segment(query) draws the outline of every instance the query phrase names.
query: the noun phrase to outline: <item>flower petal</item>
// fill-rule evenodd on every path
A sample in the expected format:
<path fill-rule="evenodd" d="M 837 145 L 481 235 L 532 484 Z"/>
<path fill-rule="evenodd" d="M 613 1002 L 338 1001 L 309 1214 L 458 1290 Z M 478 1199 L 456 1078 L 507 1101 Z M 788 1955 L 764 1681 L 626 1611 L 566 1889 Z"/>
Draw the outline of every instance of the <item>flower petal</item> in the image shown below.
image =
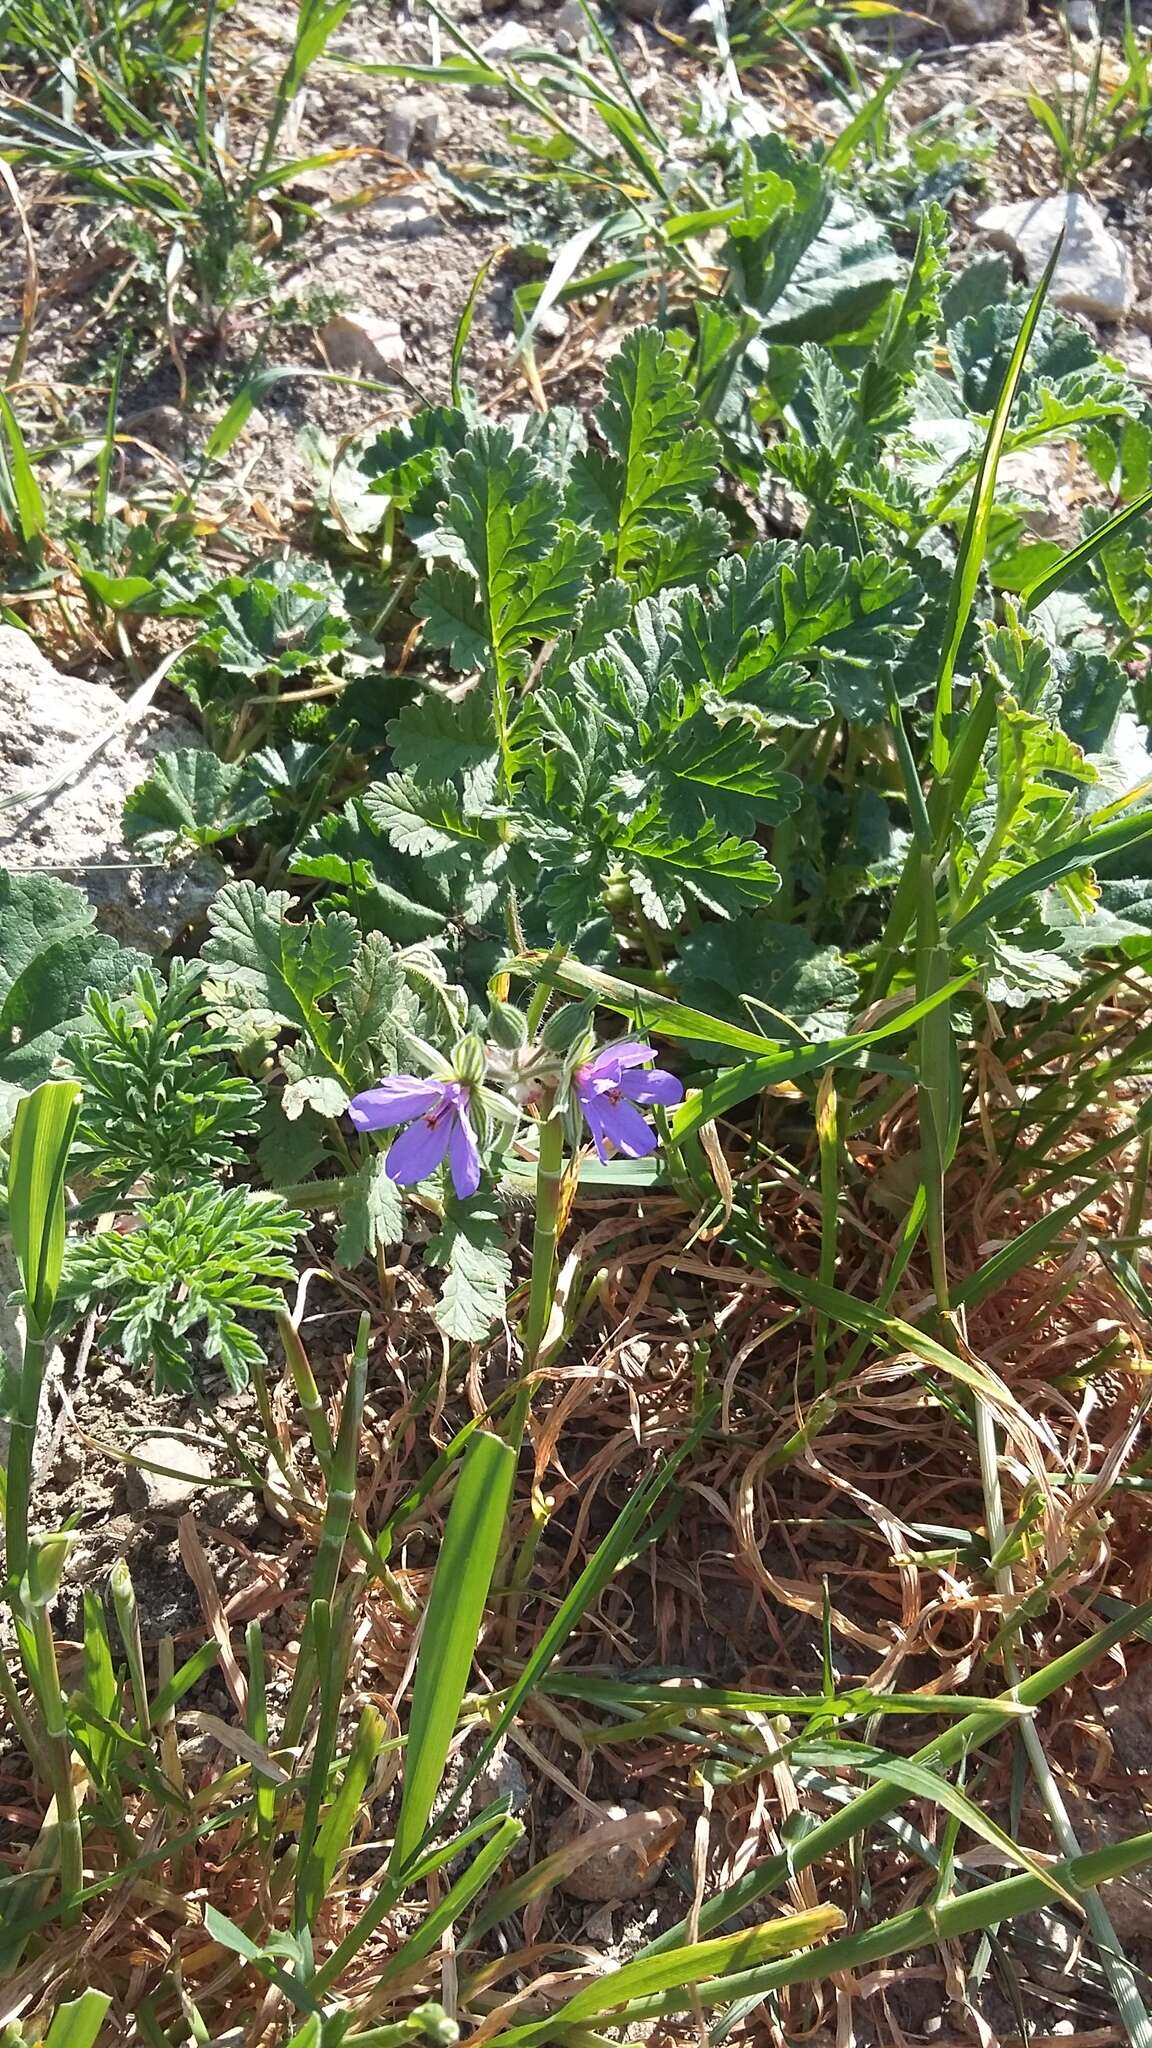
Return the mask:
<path fill-rule="evenodd" d="M 475 1134 L 466 1107 L 461 1105 L 451 1117 L 451 1129 L 448 1146 L 448 1157 L 453 1184 L 457 1197 L 464 1199 L 474 1194 L 479 1186 L 481 1177 L 481 1162 Z"/>
<path fill-rule="evenodd" d="M 593 1093 L 582 1099 L 581 1105 L 599 1160 L 607 1165 L 611 1156 L 606 1147 L 610 1134 L 606 1120 L 611 1113 L 611 1105 Z"/>
<path fill-rule="evenodd" d="M 402 1074 L 386 1078 L 377 1086 L 357 1094 L 349 1104 L 348 1115 L 355 1127 L 362 1131 L 385 1130 L 434 1110 L 443 1098 L 446 1084 L 429 1079 Z"/>
<path fill-rule="evenodd" d="M 621 1093 L 632 1101 L 640 1104 L 657 1103 L 669 1106 L 681 1103 L 684 1098 L 684 1088 L 679 1079 L 668 1071 L 656 1068 L 647 1071 L 631 1074 L 621 1081 Z"/>
<path fill-rule="evenodd" d="M 412 1186 L 427 1178 L 444 1159 L 452 1134 L 455 1118 L 450 1109 L 442 1108 L 438 1112 L 418 1117 L 390 1146 L 385 1163 L 385 1173 L 399 1186 Z"/>
<path fill-rule="evenodd" d="M 657 1135 L 631 1102 L 622 1098 L 609 1106 L 602 1106 L 605 1131 L 617 1149 L 627 1157 L 640 1158 L 649 1156 L 657 1150 L 659 1142 Z"/>
<path fill-rule="evenodd" d="M 620 1069 L 627 1069 L 655 1061 L 658 1055 L 655 1047 L 639 1041 L 623 1040 L 604 1048 L 604 1054 L 613 1057 Z"/>

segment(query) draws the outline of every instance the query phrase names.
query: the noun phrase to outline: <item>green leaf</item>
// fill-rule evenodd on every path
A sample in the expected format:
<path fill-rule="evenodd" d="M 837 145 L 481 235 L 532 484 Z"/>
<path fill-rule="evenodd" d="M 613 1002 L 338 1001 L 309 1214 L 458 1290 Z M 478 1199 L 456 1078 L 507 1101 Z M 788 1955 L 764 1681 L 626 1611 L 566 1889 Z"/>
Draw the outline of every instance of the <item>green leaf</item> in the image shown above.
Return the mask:
<path fill-rule="evenodd" d="M 9 1220 L 17 1263 L 23 1283 L 29 1321 L 41 1336 L 49 1324 L 61 1278 L 65 1237 L 64 1183 L 68 1157 L 80 1110 L 80 1089 L 74 1081 L 47 1081 L 18 1103 L 10 1142 L 8 1180 Z"/>
<path fill-rule="evenodd" d="M 340 912 L 302 922 L 288 919 L 293 902 L 287 891 L 267 891 L 245 880 L 226 886 L 207 912 L 211 934 L 203 950 L 210 972 L 204 991 L 228 1023 L 250 1039 L 275 1035 L 285 1026 L 305 1031 L 319 1047 L 330 1047 L 330 1021 L 320 1006 L 342 986 L 358 949 L 358 932 L 353 918 Z"/>
<path fill-rule="evenodd" d="M 523 665 L 523 650 L 567 624 L 580 598 L 596 550 L 591 536 L 560 530 L 556 489 L 523 443 L 517 443 L 508 428 L 486 425 L 476 427 L 446 468 L 446 501 L 427 545 L 475 580 L 475 603 L 470 607 L 458 579 L 441 577 L 431 592 L 430 627 L 464 664 L 474 667 L 485 654 L 501 675 Z"/>
<path fill-rule="evenodd" d="M 619 835 L 615 848 L 644 914 L 663 929 L 675 929 L 692 901 L 724 917 L 769 901 L 779 887 L 779 876 L 756 843 L 727 836 L 715 825 L 705 825 L 693 835 L 678 834 L 672 824 L 657 813 L 647 813 Z"/>
<path fill-rule="evenodd" d="M 947 279 L 948 220 L 943 208 L 933 201 L 922 212 L 911 270 L 903 292 L 892 301 L 882 333 L 859 374 L 855 398 L 861 417 L 872 431 L 888 430 L 909 416 L 912 408 L 911 386 L 926 355 L 931 350 L 938 329 L 942 289 Z"/>
<path fill-rule="evenodd" d="M 89 567 L 80 567 L 81 583 L 112 611 L 130 610 L 152 594 L 156 587 L 154 578 L 143 575 L 114 575 Z"/>
<path fill-rule="evenodd" d="M 365 1163 L 357 1177 L 356 1191 L 345 1198 L 342 1207 L 342 1228 L 337 1244 L 336 1256 L 340 1266 L 352 1271 L 365 1258 L 402 1242 L 404 1234 L 404 1204 L 400 1189 L 387 1175 L 385 1157 L 376 1156 Z"/>
<path fill-rule="evenodd" d="M 412 775 L 394 774 L 371 786 L 363 795 L 364 812 L 400 853 L 420 857 L 449 853 L 464 847 L 480 849 L 499 844 L 495 826 L 466 813 L 451 784 L 425 784 Z"/>
<path fill-rule="evenodd" d="M 753 729 L 735 718 L 720 726 L 702 715 L 680 729 L 664 752 L 663 805 L 665 815 L 672 828 L 690 831 L 704 818 L 711 818 L 721 830 L 747 830 L 751 824 L 766 825 L 778 822 L 799 807 L 802 785 L 780 767 L 780 757 Z"/>
<path fill-rule="evenodd" d="M 209 1183 L 141 1205 L 133 1232 L 102 1231 L 78 1241 L 71 1250 L 67 1280 L 69 1293 L 80 1302 L 102 1303 L 107 1313 L 106 1337 L 121 1348 L 130 1365 L 154 1365 L 157 1392 L 192 1392 L 196 1352 L 219 1361 L 231 1385 L 238 1390 L 247 1385 L 251 1367 L 265 1358 L 260 1345 L 240 1318 L 242 1313 L 274 1313 L 284 1306 L 280 1287 L 296 1277 L 291 1251 L 306 1222 L 277 1195 L 240 1186 L 225 1189 Z M 195 1350 L 187 1338 L 193 1328 L 200 1332 Z"/>
<path fill-rule="evenodd" d="M 124 815 L 124 837 L 143 852 L 161 855 L 182 844 L 200 848 L 212 846 L 244 830 L 269 814 L 271 805 L 268 793 L 245 763 L 225 762 L 205 749 L 182 749 L 158 755 L 152 776 L 127 797 Z"/>
<path fill-rule="evenodd" d="M 573 465 L 571 505 L 574 515 L 614 542 L 614 574 L 626 575 L 658 544 L 662 534 L 675 529 L 697 511 L 700 498 L 716 480 L 719 445 L 713 429 L 695 424 L 697 405 L 692 387 L 685 374 L 683 350 L 653 327 L 636 328 L 608 366 L 605 397 L 595 416 L 608 451 L 590 450 L 578 455 Z"/>
<path fill-rule="evenodd" d="M 449 1513 L 422 1632 L 414 1682 L 401 1805 L 389 1869 L 399 1875 L 418 1852 L 443 1776 L 481 1625 L 494 1569 L 504 1536 L 516 1461 L 516 1450 L 503 1440 L 479 1431 L 469 1442 Z"/>
<path fill-rule="evenodd" d="M 146 960 L 93 928 L 93 910 L 81 891 L 49 875 L 11 876 L 0 868 L 0 1082 L 32 1086 L 46 1077 L 65 1038 L 85 1028 L 85 999 L 91 991 L 119 994 Z"/>
<path fill-rule="evenodd" d="M 387 728 L 395 768 L 417 775 L 421 781 L 441 784 L 459 777 L 463 781 L 466 799 L 470 791 L 488 788 L 498 757 L 490 700 L 487 691 L 477 686 L 456 700 L 430 690 L 403 709 Z"/>
<path fill-rule="evenodd" d="M 432 569 L 421 585 L 413 601 L 413 610 L 424 622 L 424 640 L 429 646 L 446 650 L 453 668 L 463 673 L 483 667 L 488 653 L 487 625 L 481 597 L 475 581 L 464 569 L 441 564 Z"/>
<path fill-rule="evenodd" d="M 846 338 L 865 324 L 905 275 L 904 267 L 875 217 L 836 191 L 835 183 L 815 162 L 803 160 L 777 137 L 761 137 L 750 146 L 741 195 L 742 214 L 732 222 L 721 258 L 731 270 L 733 300 L 756 315 L 763 333 L 773 341 L 797 344 Z"/>
<path fill-rule="evenodd" d="M 448 1337 L 471 1343 L 483 1342 L 502 1313 L 511 1279 L 511 1263 L 506 1246 L 506 1233 L 500 1216 L 479 1197 L 466 1204 L 452 1201 L 447 1204 L 442 1229 L 427 1247 L 429 1263 L 446 1268 L 446 1276 L 435 1314 L 438 1325 Z"/>
<path fill-rule="evenodd" d="M 859 978 L 836 947 L 816 945 L 803 928 L 760 914 L 686 934 L 671 972 L 684 1001 L 703 1011 L 718 1011 L 727 1018 L 761 1022 L 769 1029 L 780 1017 L 808 1036 L 823 1038 L 842 1034 L 859 997 Z"/>

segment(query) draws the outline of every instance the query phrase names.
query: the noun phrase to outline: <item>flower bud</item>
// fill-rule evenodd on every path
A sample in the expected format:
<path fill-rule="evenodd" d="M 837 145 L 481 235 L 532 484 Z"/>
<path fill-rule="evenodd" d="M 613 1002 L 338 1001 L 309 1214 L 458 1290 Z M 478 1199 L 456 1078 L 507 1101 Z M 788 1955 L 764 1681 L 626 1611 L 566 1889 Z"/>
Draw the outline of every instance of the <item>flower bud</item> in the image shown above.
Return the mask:
<path fill-rule="evenodd" d="M 24 1601 L 28 1609 L 45 1608 L 54 1600 L 59 1591 L 68 1555 L 76 1539 L 74 1533 L 63 1531 L 35 1536 L 31 1539 L 26 1573 L 21 1586 Z"/>
<path fill-rule="evenodd" d="M 540 1043 L 550 1051 L 562 1054 L 568 1054 L 577 1042 L 587 1033 L 592 1013 L 590 1005 L 582 1003 L 568 1003 L 546 1019 L 540 1033 Z"/>
<path fill-rule="evenodd" d="M 489 1011 L 489 1034 L 494 1043 L 503 1050 L 514 1051 L 526 1045 L 528 1036 L 528 1024 L 523 1012 L 511 1004 L 494 1000 Z"/>
<path fill-rule="evenodd" d="M 452 1067 L 455 1078 L 466 1085 L 475 1087 L 483 1084 L 486 1074 L 486 1057 L 483 1042 L 477 1034 L 469 1033 L 457 1042 L 452 1055 Z"/>
<path fill-rule="evenodd" d="M 412 2029 L 414 2038 L 420 2039 L 429 2044 L 429 2048 L 453 2048 L 460 2035 L 460 2029 L 457 2023 L 446 2014 L 442 2006 L 430 2002 L 413 2010 L 408 2017 L 408 2023 Z"/>

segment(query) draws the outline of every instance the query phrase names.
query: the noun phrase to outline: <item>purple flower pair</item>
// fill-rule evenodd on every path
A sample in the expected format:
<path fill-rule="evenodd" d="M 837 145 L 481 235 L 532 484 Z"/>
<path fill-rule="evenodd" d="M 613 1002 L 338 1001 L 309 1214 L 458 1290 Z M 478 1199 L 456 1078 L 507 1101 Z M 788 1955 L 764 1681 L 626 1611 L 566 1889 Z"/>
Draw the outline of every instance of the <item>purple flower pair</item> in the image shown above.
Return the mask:
<path fill-rule="evenodd" d="M 455 1193 L 463 1200 L 476 1192 L 481 1179 L 481 1162 L 471 1115 L 473 1085 L 455 1079 L 439 1080 L 400 1074 L 356 1096 L 349 1105 L 349 1118 L 360 1132 L 382 1131 L 408 1125 L 389 1147 L 384 1171 L 397 1185 L 411 1186 L 427 1178 L 447 1158 Z M 654 1066 L 655 1048 L 637 1041 L 623 1041 L 602 1050 L 573 1073 L 574 1090 L 600 1160 L 607 1164 L 610 1145 L 627 1158 L 647 1158 L 658 1148 L 658 1136 L 640 1110 L 655 1104 L 673 1106 L 683 1100 L 683 1087 L 675 1076 Z"/>

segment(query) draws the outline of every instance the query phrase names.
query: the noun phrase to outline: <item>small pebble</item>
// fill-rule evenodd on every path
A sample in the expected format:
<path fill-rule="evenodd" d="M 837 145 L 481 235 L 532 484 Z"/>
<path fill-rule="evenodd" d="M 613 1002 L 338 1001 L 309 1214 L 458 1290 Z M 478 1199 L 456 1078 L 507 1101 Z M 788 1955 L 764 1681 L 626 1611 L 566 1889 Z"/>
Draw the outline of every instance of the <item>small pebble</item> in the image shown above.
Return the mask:
<path fill-rule="evenodd" d="M 442 104 L 431 96 L 408 94 L 401 96 L 389 109 L 384 120 L 383 145 L 385 153 L 407 163 L 414 150 L 419 155 L 431 154 L 437 140 Z"/>
<path fill-rule="evenodd" d="M 365 310 L 356 310 L 336 316 L 320 330 L 319 340 L 332 369 L 347 372 L 360 372 L 376 378 L 403 364 L 406 350 L 400 323 L 393 318 L 383 318 Z"/>
<path fill-rule="evenodd" d="M 628 1839 L 591 1854 L 559 1881 L 559 1889 L 572 1898 L 595 1904 L 638 1898 L 657 1884 L 668 1856 L 683 1830 L 684 1819 L 674 1807 L 643 1808 L 632 1802 L 602 1803 L 590 1811 L 587 1806 L 571 1807 L 552 1828 L 548 1844 L 549 1854 L 568 1846 L 579 1836 L 603 1822 L 618 1822 L 633 1817 L 638 1825 Z"/>
<path fill-rule="evenodd" d="M 183 1510 L 198 1491 L 214 1479 L 212 1461 L 198 1445 L 180 1437 L 155 1435 L 138 1439 L 133 1447 L 133 1455 L 170 1469 L 164 1472 L 145 1470 L 138 1466 L 125 1467 L 128 1491 L 135 1504 L 145 1512 L 177 1512 Z"/>

